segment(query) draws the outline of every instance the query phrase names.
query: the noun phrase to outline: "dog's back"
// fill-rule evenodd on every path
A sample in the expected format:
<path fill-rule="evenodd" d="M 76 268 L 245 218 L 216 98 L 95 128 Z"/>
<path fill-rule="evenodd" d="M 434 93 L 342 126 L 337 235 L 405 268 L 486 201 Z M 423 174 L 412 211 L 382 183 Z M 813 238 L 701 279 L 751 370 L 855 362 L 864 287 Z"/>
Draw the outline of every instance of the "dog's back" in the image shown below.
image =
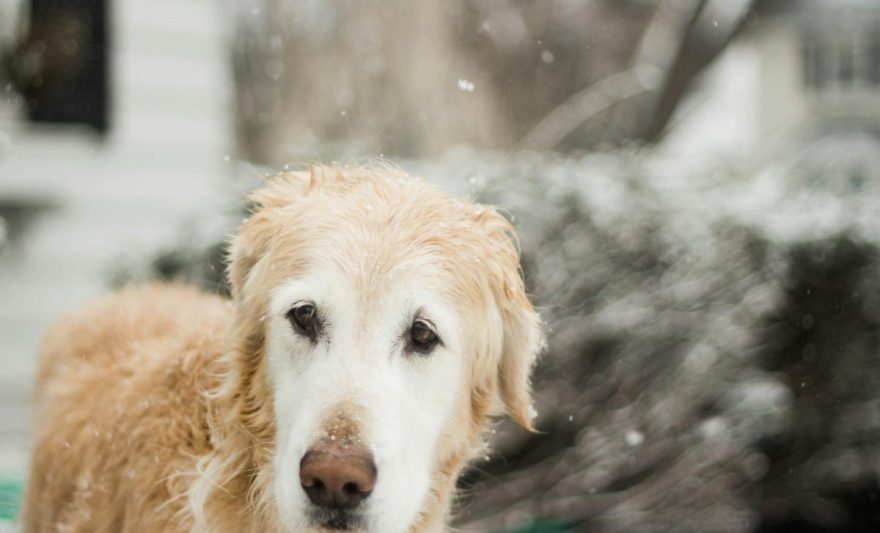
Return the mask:
<path fill-rule="evenodd" d="M 168 531 L 185 501 L 185 492 L 195 457 L 209 446 L 206 428 L 208 415 L 201 392 L 212 385 L 210 366 L 221 353 L 233 307 L 223 300 L 179 285 L 149 285 L 127 289 L 100 300 L 60 322 L 46 337 L 37 383 L 38 426 L 25 505 L 24 531 L 122 531 L 136 523 L 141 531 Z"/>

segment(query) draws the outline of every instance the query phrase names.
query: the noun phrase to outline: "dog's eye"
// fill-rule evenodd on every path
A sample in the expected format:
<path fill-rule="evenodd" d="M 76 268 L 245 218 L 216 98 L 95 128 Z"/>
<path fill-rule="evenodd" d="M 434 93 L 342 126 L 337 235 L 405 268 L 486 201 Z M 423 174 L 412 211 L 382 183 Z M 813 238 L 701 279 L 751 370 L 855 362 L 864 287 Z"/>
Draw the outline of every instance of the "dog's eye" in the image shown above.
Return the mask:
<path fill-rule="evenodd" d="M 429 324 L 423 320 L 420 319 L 413 322 L 409 334 L 409 346 L 411 350 L 421 354 L 426 354 L 432 351 L 439 341 L 438 336 Z"/>
<path fill-rule="evenodd" d="M 317 314 L 317 310 L 315 305 L 310 303 L 301 303 L 292 308 L 286 315 L 296 331 L 312 340 L 317 338 L 319 322 Z"/>

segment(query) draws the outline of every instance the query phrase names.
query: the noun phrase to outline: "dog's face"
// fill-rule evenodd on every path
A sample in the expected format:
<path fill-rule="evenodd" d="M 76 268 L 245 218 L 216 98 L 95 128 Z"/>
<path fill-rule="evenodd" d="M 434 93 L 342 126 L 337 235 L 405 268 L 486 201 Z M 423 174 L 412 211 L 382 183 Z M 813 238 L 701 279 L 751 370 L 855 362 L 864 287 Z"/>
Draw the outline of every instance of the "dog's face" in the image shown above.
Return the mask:
<path fill-rule="evenodd" d="M 457 475 L 481 445 L 481 434 L 494 407 L 503 403 L 518 422 L 530 427 L 528 376 L 541 339 L 539 321 L 523 291 L 517 255 L 507 222 L 492 210 L 453 200 L 402 174 L 324 169 L 311 176 L 291 174 L 280 177 L 254 197 L 261 206 L 234 241 L 231 277 L 243 332 L 260 340 L 260 354 L 241 373 L 255 376 L 247 395 L 265 395 L 272 411 L 271 493 L 281 526 L 291 531 L 346 530 L 401 532 L 438 527 Z"/>
<path fill-rule="evenodd" d="M 313 522 L 337 522 L 342 525 L 366 525 L 373 531 L 405 531 L 414 519 L 431 484 L 432 460 L 438 438 L 454 415 L 454 409 L 464 387 L 466 323 L 447 290 L 437 280 L 440 274 L 428 258 L 403 261 L 395 271 L 385 273 L 370 286 L 353 277 L 332 260 L 318 259 L 303 274 L 276 287 L 271 300 L 266 353 L 273 382 L 278 431 L 275 484 L 280 509 L 301 530 Z M 319 465 L 313 472 L 302 473 L 317 454 L 326 454 L 339 463 L 340 472 L 330 472 L 331 465 Z M 349 511 L 348 504 L 369 492 L 360 510 Z M 309 487 L 320 482 L 325 487 Z M 320 508 L 325 499 L 330 505 Z"/>

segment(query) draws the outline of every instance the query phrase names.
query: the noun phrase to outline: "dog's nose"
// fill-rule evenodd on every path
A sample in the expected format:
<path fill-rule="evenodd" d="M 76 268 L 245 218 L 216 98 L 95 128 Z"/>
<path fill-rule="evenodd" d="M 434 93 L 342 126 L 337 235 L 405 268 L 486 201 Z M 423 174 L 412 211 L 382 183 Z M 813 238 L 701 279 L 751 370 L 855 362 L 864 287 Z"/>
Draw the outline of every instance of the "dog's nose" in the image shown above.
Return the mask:
<path fill-rule="evenodd" d="M 377 471 L 371 455 L 367 452 L 349 450 L 341 451 L 331 448 L 329 449 L 312 449 L 303 456 L 300 465 L 300 477 L 301 485 L 311 501 L 318 506 L 335 509 L 351 509 L 370 495 L 376 483 Z"/>

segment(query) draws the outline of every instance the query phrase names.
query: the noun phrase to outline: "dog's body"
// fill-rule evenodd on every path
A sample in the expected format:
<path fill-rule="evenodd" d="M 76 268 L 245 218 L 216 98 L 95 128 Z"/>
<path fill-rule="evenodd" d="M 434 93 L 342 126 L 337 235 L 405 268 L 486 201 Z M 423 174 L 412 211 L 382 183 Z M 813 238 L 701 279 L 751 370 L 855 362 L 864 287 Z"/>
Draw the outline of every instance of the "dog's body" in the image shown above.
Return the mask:
<path fill-rule="evenodd" d="M 61 323 L 48 335 L 38 380 L 39 426 L 25 508 L 24 531 L 282 531 L 359 530 L 384 533 L 442 530 L 458 474 L 483 446 L 482 434 L 501 402 L 518 423 L 531 428 L 528 376 L 541 340 L 539 320 L 525 295 L 509 223 L 489 208 L 453 200 L 394 170 L 315 169 L 309 174 L 292 173 L 278 177 L 252 198 L 259 204 L 233 241 L 229 271 L 233 302 L 177 285 L 150 285 L 122 290 Z"/>
<path fill-rule="evenodd" d="M 184 531 L 186 523 L 173 524 L 184 505 L 194 459 L 210 450 L 209 405 L 202 392 L 211 388 L 233 316 L 233 307 L 221 299 L 181 286 L 152 285 L 128 289 L 99 301 L 57 326 L 47 338 L 38 383 L 40 431 L 32 465 L 27 497 L 26 531 Z"/>

